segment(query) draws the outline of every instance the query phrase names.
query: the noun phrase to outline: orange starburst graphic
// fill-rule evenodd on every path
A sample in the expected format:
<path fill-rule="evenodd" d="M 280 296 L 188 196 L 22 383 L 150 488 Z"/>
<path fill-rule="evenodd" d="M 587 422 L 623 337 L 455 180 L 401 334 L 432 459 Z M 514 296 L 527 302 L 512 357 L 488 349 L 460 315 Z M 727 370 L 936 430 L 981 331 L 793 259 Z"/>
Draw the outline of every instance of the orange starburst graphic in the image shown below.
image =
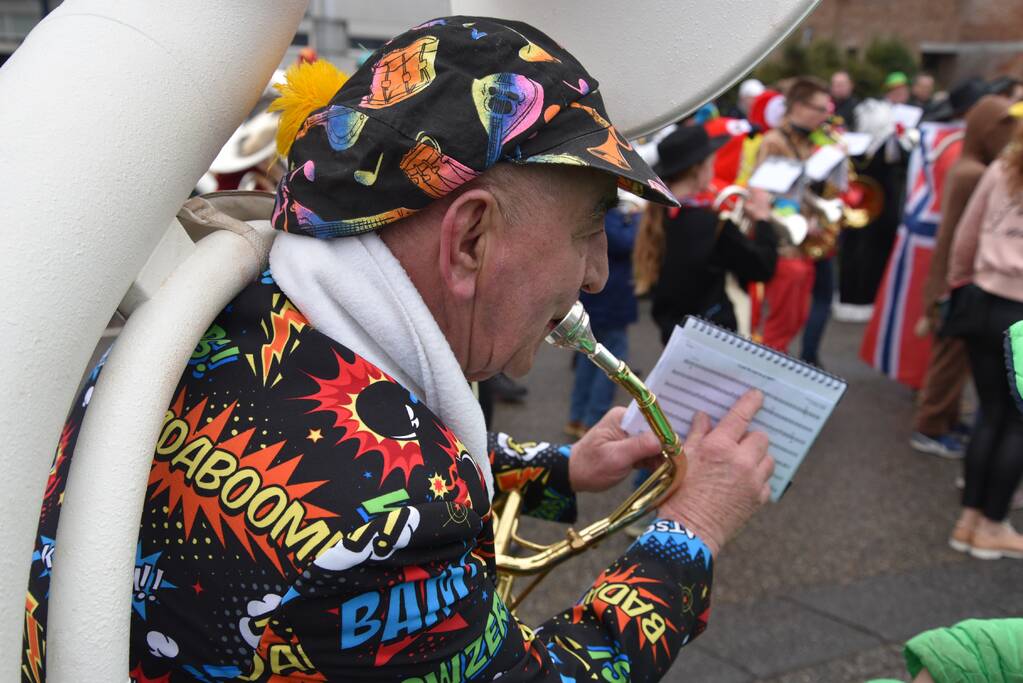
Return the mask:
<path fill-rule="evenodd" d="M 458 472 L 458 463 L 467 458 L 472 464 L 482 484 L 484 478 L 482 472 L 475 460 L 468 453 L 466 448 L 450 428 L 438 421 L 437 425 L 441 433 L 442 441 L 438 444 L 444 452 L 451 456 L 451 462 L 448 472 L 448 480 L 452 482 L 452 487 L 448 489 L 455 492 L 454 502 L 465 506 L 471 509 L 473 507 L 471 498 L 464 480 Z"/>
<path fill-rule="evenodd" d="M 309 493 L 324 484 L 326 480 L 296 483 L 290 481 L 303 456 L 299 454 L 279 464 L 273 464 L 287 442 L 281 441 L 267 445 L 245 454 L 255 430 L 251 428 L 221 441 L 221 437 L 236 407 L 234 402 L 200 427 L 207 403 L 206 398 L 184 414 L 184 390 L 169 409 L 173 416 L 165 426 L 150 475 L 149 485 L 154 487 L 149 499 L 154 499 L 165 491 L 168 495 L 168 516 L 181 506 L 185 537 L 190 538 L 199 511 L 222 544 L 226 544 L 223 524 L 227 525 L 251 557 L 255 559 L 252 543 L 256 544 L 282 574 L 281 554 L 294 564 L 293 554 L 284 549 L 279 553 L 270 543 L 282 534 L 274 520 L 281 519 L 293 501 L 301 501 L 302 521 L 336 517 L 336 513 L 301 500 Z"/>
<path fill-rule="evenodd" d="M 503 491 L 519 490 L 532 481 L 535 481 L 543 475 L 549 474 L 549 470 L 542 467 L 525 467 L 509 470 L 497 474 L 495 478 L 499 489 Z"/>
<path fill-rule="evenodd" d="M 380 453 L 383 461 L 381 485 L 393 471 L 398 470 L 403 474 L 407 487 L 411 471 L 416 467 L 424 464 L 419 440 L 403 440 L 384 437 L 372 430 L 360 417 L 356 408 L 356 401 L 360 393 L 367 387 L 376 382 L 394 382 L 388 375 L 357 355 L 353 363 L 347 363 L 335 350 L 334 354 L 338 365 L 338 375 L 332 378 L 311 377 L 319 386 L 318 392 L 300 398 L 315 401 L 318 405 L 308 412 L 328 411 L 334 414 L 334 427 L 343 429 L 344 433 L 338 443 L 351 439 L 357 440 L 359 446 L 356 458 L 372 452 Z"/>
<path fill-rule="evenodd" d="M 30 592 L 26 594 L 25 617 L 25 636 L 24 641 L 27 645 L 25 652 L 25 662 L 22 666 L 23 676 L 34 683 L 39 683 L 43 680 L 42 671 L 42 663 L 45 641 L 42 637 L 42 627 L 34 615 L 39 603 Z"/>
<path fill-rule="evenodd" d="M 262 345 L 260 352 L 261 374 L 264 385 L 268 382 L 272 370 L 279 366 L 286 351 L 291 352 L 299 345 L 297 334 L 307 326 L 308 321 L 291 303 L 280 294 L 275 294 L 272 303 L 274 309 L 281 308 L 270 313 L 269 326 L 265 320 L 260 322 L 268 341 Z M 255 363 L 250 353 L 247 358 L 254 372 L 256 372 Z M 283 376 L 278 371 L 271 386 L 276 385 Z M 284 303 L 280 305 L 282 298 Z"/>
<path fill-rule="evenodd" d="M 441 498 L 450 491 L 450 490 L 446 484 L 444 477 L 438 473 L 434 473 L 429 479 L 429 486 L 431 492 L 435 498 Z"/>
<path fill-rule="evenodd" d="M 76 426 L 69 422 L 64 425 L 56 451 L 54 461 L 49 474 L 44 495 L 41 516 L 45 519 L 55 506 L 61 502 L 63 496 L 61 468 L 67 457 L 68 447 Z"/>
<path fill-rule="evenodd" d="M 595 613 L 599 615 L 612 608 L 623 631 L 631 621 L 637 622 L 640 647 L 650 646 L 656 660 L 659 645 L 670 658 L 667 641 L 661 637 L 666 629 L 677 632 L 677 628 L 671 621 L 667 620 L 657 606 L 667 608 L 669 604 L 645 587 L 651 584 L 658 585 L 662 583 L 656 579 L 634 575 L 638 565 L 633 565 L 627 568 L 604 572 L 572 612 L 572 623 L 579 623 L 587 606 L 591 606 Z"/>
<path fill-rule="evenodd" d="M 143 671 L 141 663 L 138 663 L 129 673 L 129 679 L 130 683 L 169 683 L 170 679 L 170 673 L 163 674 L 154 678 L 147 677 Z"/>
<path fill-rule="evenodd" d="M 299 640 L 289 627 L 287 639 L 270 628 L 265 630 L 255 654 L 254 667 L 254 675 L 268 675 L 267 683 L 276 683 L 326 681 L 326 677 L 316 669 L 305 652 Z"/>

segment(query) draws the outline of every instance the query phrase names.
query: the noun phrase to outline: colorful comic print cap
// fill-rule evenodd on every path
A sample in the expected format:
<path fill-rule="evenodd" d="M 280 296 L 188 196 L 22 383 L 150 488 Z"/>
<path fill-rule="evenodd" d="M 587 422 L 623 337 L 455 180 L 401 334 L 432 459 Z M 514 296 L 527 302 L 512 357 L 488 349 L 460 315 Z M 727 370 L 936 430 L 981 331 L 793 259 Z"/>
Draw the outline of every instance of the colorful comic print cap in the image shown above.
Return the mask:
<path fill-rule="evenodd" d="M 300 126 L 288 156 L 288 171 L 278 187 L 272 222 L 276 229 L 323 238 L 347 236 L 374 230 L 414 213 L 501 162 L 588 166 L 615 175 L 621 188 L 651 201 L 678 206 L 671 192 L 609 121 L 595 80 L 573 56 L 544 34 L 524 23 L 477 17 L 459 16 L 433 20 L 413 28 L 383 45 L 336 93 L 326 106 L 313 110 Z"/>

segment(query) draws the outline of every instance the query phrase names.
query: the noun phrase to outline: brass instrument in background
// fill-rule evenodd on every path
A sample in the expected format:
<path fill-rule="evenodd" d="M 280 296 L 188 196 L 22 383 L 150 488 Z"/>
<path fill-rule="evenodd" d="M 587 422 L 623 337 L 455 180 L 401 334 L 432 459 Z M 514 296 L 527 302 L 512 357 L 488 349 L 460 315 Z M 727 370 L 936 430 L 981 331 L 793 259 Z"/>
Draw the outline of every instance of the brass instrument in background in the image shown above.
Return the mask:
<path fill-rule="evenodd" d="M 849 189 L 841 196 L 837 196 L 837 190 L 828 191 L 830 197 L 824 198 L 808 190 L 804 194 L 804 203 L 817 217 L 821 226 L 819 230 L 811 233 L 801 247 L 801 251 L 812 260 L 820 260 L 832 252 L 836 245 L 841 229 L 861 229 L 875 220 L 880 214 L 883 203 L 883 192 L 875 179 L 858 176 L 850 168 L 849 175 L 849 188 L 855 188 L 860 198 L 856 206 L 850 206 L 845 199 L 850 193 Z"/>
<path fill-rule="evenodd" d="M 743 234 L 748 236 L 753 226 L 753 222 L 745 212 L 745 204 L 750 195 L 748 188 L 738 185 L 729 185 L 720 191 L 713 203 L 712 208 L 719 213 L 720 221 L 728 220 L 735 224 Z M 797 247 L 806 239 L 808 231 L 808 224 L 805 218 L 798 214 L 784 215 L 772 211 L 770 223 L 781 232 L 780 236 Z M 727 203 L 734 199 L 731 209 L 726 209 Z"/>
<path fill-rule="evenodd" d="M 685 473 L 685 461 L 681 441 L 658 404 L 657 399 L 624 362 L 618 359 L 596 341 L 590 328 L 588 315 L 580 302 L 576 302 L 568 314 L 547 336 L 546 341 L 555 346 L 581 352 L 631 395 L 662 445 L 661 454 L 663 461 L 641 485 L 611 514 L 579 531 L 569 528 L 565 539 L 549 545 L 540 545 L 517 536 L 518 518 L 522 502 L 521 493 L 512 491 L 495 504 L 495 549 L 498 572 L 497 593 L 513 611 L 555 566 L 595 545 L 604 538 L 646 515 L 664 500 L 674 489 Z M 536 576 L 519 594 L 512 596 L 512 587 L 516 576 Z M 510 554 L 513 543 L 534 553 L 523 557 Z"/>
<path fill-rule="evenodd" d="M 819 260 L 833 252 L 842 229 L 862 229 L 875 220 L 883 209 L 884 191 L 875 179 L 857 174 L 851 160 L 847 158 L 847 189 L 843 192 L 830 182 L 826 185 L 824 198 L 809 190 L 805 191 L 803 201 L 818 219 L 821 227 L 810 234 L 801 247 L 801 251 L 812 260 Z M 838 139 L 832 132 L 827 133 L 837 143 Z"/>

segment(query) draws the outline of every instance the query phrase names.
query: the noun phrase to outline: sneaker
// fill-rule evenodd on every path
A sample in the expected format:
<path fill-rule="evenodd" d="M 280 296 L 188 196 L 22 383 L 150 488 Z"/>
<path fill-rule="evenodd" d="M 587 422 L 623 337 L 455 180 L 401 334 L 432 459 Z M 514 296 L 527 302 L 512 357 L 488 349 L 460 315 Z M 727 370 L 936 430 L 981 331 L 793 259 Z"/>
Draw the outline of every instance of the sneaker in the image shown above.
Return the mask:
<path fill-rule="evenodd" d="M 965 524 L 961 522 L 957 522 L 950 537 L 948 542 L 950 547 L 959 552 L 966 553 L 970 553 L 972 549 L 972 545 L 976 524 Z"/>
<path fill-rule="evenodd" d="M 872 316 L 874 308 L 872 304 L 854 304 L 835 302 L 832 306 L 832 315 L 835 320 L 839 322 L 862 323 L 869 322 Z"/>
<path fill-rule="evenodd" d="M 963 422 L 959 422 L 950 430 L 950 434 L 956 438 L 965 445 L 969 442 L 972 432 L 972 426 Z"/>
<path fill-rule="evenodd" d="M 919 432 L 914 432 L 910 439 L 910 445 L 915 451 L 936 455 L 943 458 L 952 459 L 962 459 L 966 453 L 962 442 L 950 434 L 945 434 L 935 437 L 931 437 Z"/>
<path fill-rule="evenodd" d="M 1001 526 L 1000 530 L 993 534 L 983 534 L 979 530 L 974 532 L 970 546 L 970 555 L 976 558 L 988 560 L 1005 558 L 1018 559 L 1023 559 L 1023 536 L 1016 532 L 1007 520 Z"/>

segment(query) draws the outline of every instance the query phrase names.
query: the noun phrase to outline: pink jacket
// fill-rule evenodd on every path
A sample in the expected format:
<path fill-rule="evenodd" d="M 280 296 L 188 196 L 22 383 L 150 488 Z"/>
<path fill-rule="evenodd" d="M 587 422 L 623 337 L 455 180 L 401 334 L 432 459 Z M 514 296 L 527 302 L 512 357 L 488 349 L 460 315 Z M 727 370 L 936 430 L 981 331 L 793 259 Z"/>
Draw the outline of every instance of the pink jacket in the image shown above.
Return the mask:
<path fill-rule="evenodd" d="M 1010 189 L 1008 171 L 1004 160 L 1000 159 L 988 167 L 970 200 L 956 230 L 952 251 L 948 279 L 952 289 L 972 282 L 988 293 L 1005 298 L 1023 302 L 1023 191 Z"/>

